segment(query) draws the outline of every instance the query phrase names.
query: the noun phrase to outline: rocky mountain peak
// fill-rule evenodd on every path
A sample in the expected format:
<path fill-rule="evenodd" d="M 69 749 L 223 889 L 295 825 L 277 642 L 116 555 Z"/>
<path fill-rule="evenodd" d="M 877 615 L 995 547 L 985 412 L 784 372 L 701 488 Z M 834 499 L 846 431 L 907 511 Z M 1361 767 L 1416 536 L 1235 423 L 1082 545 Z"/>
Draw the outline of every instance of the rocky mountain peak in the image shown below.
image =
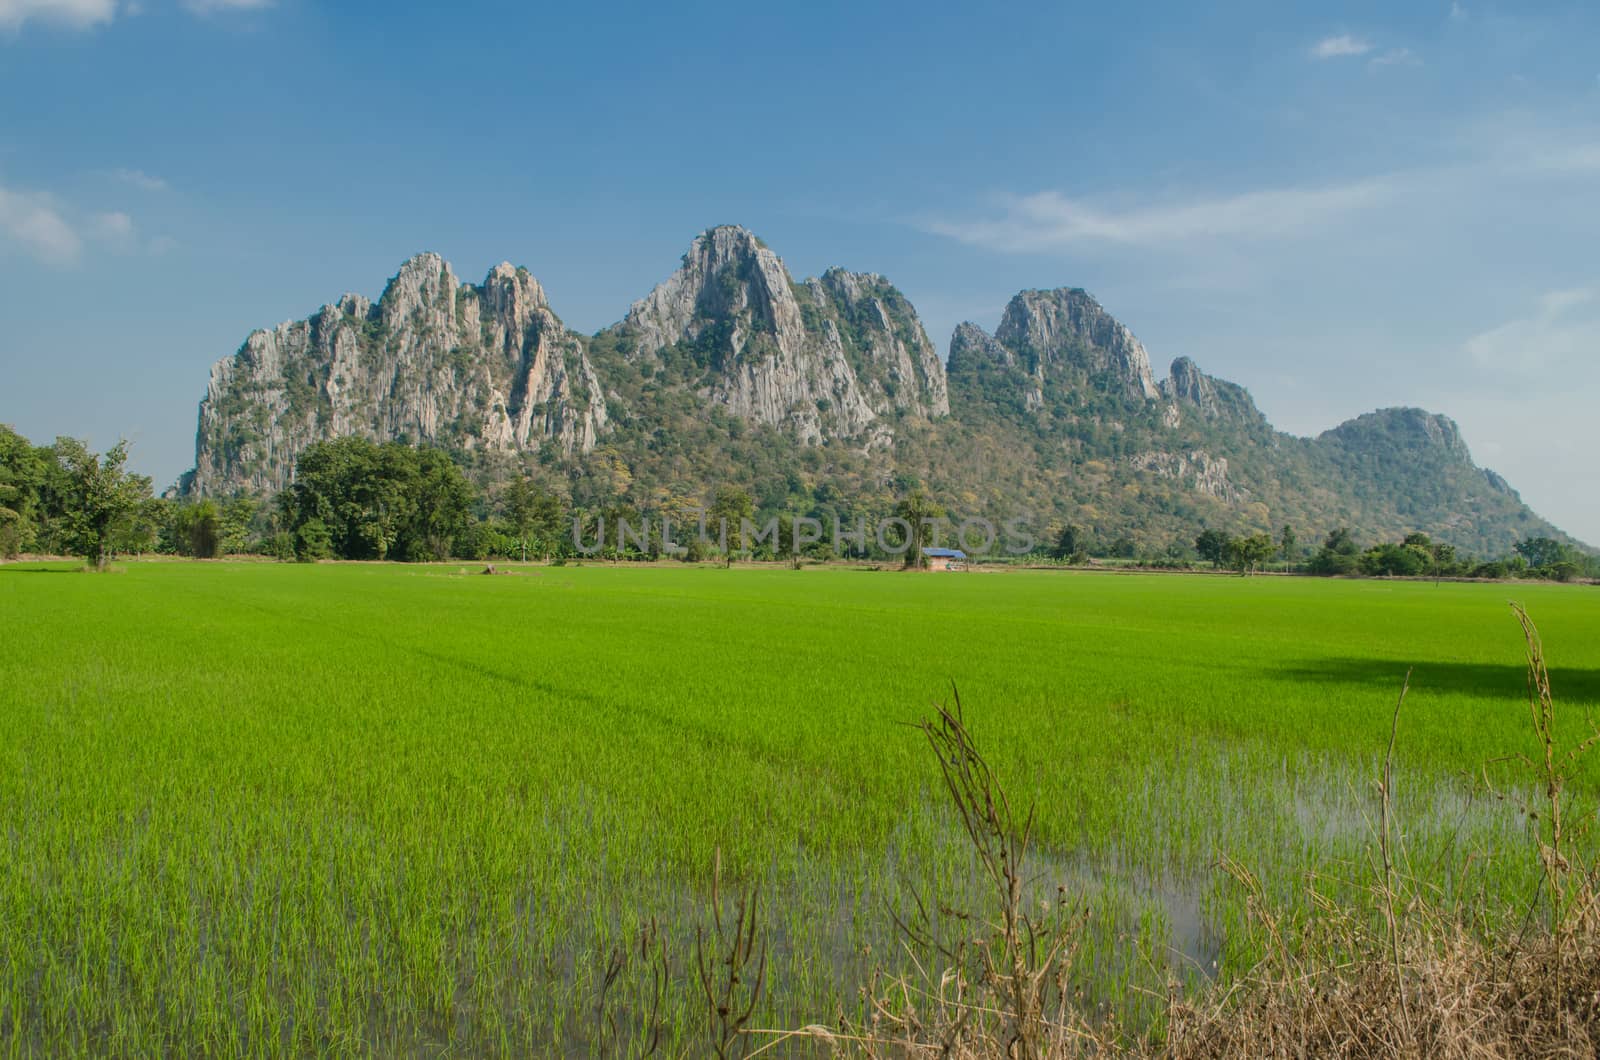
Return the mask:
<path fill-rule="evenodd" d="M 961 369 L 974 368 L 982 364 L 992 364 L 1013 367 L 1018 363 L 1016 356 L 979 325 L 969 321 L 958 324 L 950 340 L 948 365 L 951 372 Z"/>
<path fill-rule="evenodd" d="M 378 303 L 384 321 L 392 326 L 419 311 L 436 310 L 453 301 L 455 292 L 460 285 L 449 264 L 439 255 L 430 251 L 415 255 L 402 264 L 397 274 L 390 279 Z"/>
<path fill-rule="evenodd" d="M 970 321 L 955 328 L 945 368 L 910 303 L 882 274 L 835 268 L 796 283 L 775 253 L 747 229 L 724 225 L 698 235 L 673 271 L 617 324 L 588 339 L 563 326 L 535 277 L 506 261 L 491 268 L 480 284 L 463 283 L 440 255 L 423 252 L 404 262 L 376 300 L 350 293 L 300 319 L 250 333 L 237 352 L 215 364 L 200 408 L 195 468 L 182 487 L 189 495 L 270 494 L 290 483 L 299 454 L 314 442 L 349 435 L 445 446 L 489 479 L 531 462 L 573 479 L 596 502 L 619 482 L 632 481 L 635 504 L 736 461 L 790 470 L 790 484 L 818 477 L 876 491 L 898 471 L 938 479 L 967 494 L 1039 501 L 1101 533 L 1139 527 L 1141 547 L 1192 539 L 1195 520 L 1242 531 L 1290 523 L 1313 534 L 1344 523 L 1370 535 L 1421 529 L 1466 547 L 1502 549 L 1522 536 L 1559 534 L 1523 505 L 1502 477 L 1474 465 L 1454 421 L 1417 409 L 1379 409 L 1310 440 L 1275 432 L 1243 389 L 1179 357 L 1158 386 L 1140 341 L 1082 289 L 1027 290 L 1013 297 L 993 335 Z M 626 475 L 589 476 L 586 455 L 601 444 Z M 838 446 L 827 454 L 805 453 L 792 443 Z"/>
<path fill-rule="evenodd" d="M 1351 448 L 1381 448 L 1390 453 L 1429 452 L 1459 463 L 1471 464 L 1471 455 L 1455 421 L 1447 416 L 1412 407 L 1392 407 L 1364 414 L 1323 433 L 1318 440 Z"/>
<path fill-rule="evenodd" d="M 899 415 L 940 416 L 949 412 L 943 365 L 908 301 L 881 276 L 830 269 L 819 278 L 796 284 L 777 255 L 751 232 L 739 226 L 721 226 L 700 234 L 683 256 L 680 267 L 632 308 L 613 332 L 628 336 L 632 357 L 674 362 L 708 398 L 742 417 L 786 428 L 808 443 L 835 436 L 870 446 L 886 444 L 893 434 L 892 419 Z"/>
<path fill-rule="evenodd" d="M 802 326 L 798 307 L 790 293 L 790 278 L 780 259 L 751 232 L 739 226 L 718 226 L 698 235 L 683 256 L 681 266 L 644 298 L 634 303 L 623 322 L 634 334 L 638 350 L 655 352 L 678 342 L 699 340 L 708 327 L 728 318 L 747 317 L 747 322 L 775 335 L 797 332 Z M 722 352 L 738 355 L 747 334 L 730 336 L 732 348 Z"/>
<path fill-rule="evenodd" d="M 1079 288 L 1022 291 L 1009 302 L 994 338 L 1015 352 L 1030 372 L 1041 372 L 1056 366 L 1067 366 L 1118 382 L 1130 398 L 1153 400 L 1159 396 L 1147 352 L 1130 330 L 1105 311 L 1091 295 Z"/>
<path fill-rule="evenodd" d="M 1201 405 L 1212 391 L 1210 378 L 1203 373 L 1195 362 L 1187 357 L 1179 357 L 1173 361 L 1170 371 L 1167 397 L 1178 400 L 1184 400 Z"/>
<path fill-rule="evenodd" d="M 1185 409 L 1197 410 L 1205 420 L 1229 419 L 1242 426 L 1265 427 L 1265 421 L 1247 390 L 1236 384 L 1207 375 L 1189 357 L 1179 357 L 1172 363 L 1169 376 L 1160 385 L 1160 393 L 1171 404 L 1168 410 L 1168 423 L 1174 426 L 1181 421 Z"/>
<path fill-rule="evenodd" d="M 461 449 L 518 452 L 552 444 L 567 454 L 587 452 L 608 421 L 604 398 L 580 338 L 566 329 L 549 309 L 541 286 L 527 271 L 503 264 L 491 270 L 481 288 L 461 283 L 441 256 L 423 252 L 404 262 L 375 305 L 362 296 L 348 294 L 305 319 L 253 332 L 235 354 L 216 363 L 200 409 L 195 469 L 187 488 L 197 494 L 279 490 L 290 481 L 298 452 L 316 441 L 347 435 L 435 442 Z"/>

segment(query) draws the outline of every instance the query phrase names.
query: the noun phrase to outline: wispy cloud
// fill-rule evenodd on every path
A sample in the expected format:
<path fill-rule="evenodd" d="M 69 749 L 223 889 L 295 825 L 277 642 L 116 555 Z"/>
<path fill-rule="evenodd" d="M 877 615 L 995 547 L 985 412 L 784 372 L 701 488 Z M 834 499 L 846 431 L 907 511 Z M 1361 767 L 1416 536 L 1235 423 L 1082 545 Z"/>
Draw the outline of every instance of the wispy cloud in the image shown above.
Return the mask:
<path fill-rule="evenodd" d="M 1501 379 L 1519 379 L 1527 383 L 1550 382 L 1555 375 L 1570 379 L 1575 372 L 1600 363 L 1600 285 L 1550 291 L 1541 296 L 1529 314 L 1473 336 L 1464 345 L 1465 352 L 1480 370 Z"/>
<path fill-rule="evenodd" d="M 158 247 L 159 239 L 142 248 L 137 224 L 131 215 L 120 210 L 84 212 L 76 211 L 47 192 L 14 189 L 0 186 L 0 253 L 12 248 L 48 266 L 65 267 L 79 264 L 90 247 L 127 254 L 141 250 L 154 254 L 170 248 Z"/>
<path fill-rule="evenodd" d="M 1310 48 L 1310 54 L 1314 59 L 1323 60 L 1345 57 L 1354 57 L 1364 55 L 1373 50 L 1372 43 L 1364 39 L 1347 34 L 1325 37 Z"/>
<path fill-rule="evenodd" d="M 148 192 L 158 192 L 168 190 L 169 184 L 163 179 L 134 168 L 119 168 L 111 172 L 112 177 L 118 181 Z"/>
<path fill-rule="evenodd" d="M 125 247 L 132 244 L 135 234 L 135 225 L 130 215 L 119 210 L 92 214 L 87 220 L 85 228 L 87 233 L 93 238 Z"/>
<path fill-rule="evenodd" d="M 1300 232 L 1323 225 L 1337 217 L 1381 203 L 1392 195 L 1391 181 L 1385 177 L 1340 184 L 1255 190 L 1228 196 L 1110 208 L 1049 191 L 1023 196 L 1002 196 L 997 199 L 998 215 L 987 219 L 963 220 L 935 219 L 922 224 L 926 230 L 992 249 L 1011 251 L 1042 251 L 1093 243 L 1156 246 L 1201 239 L 1230 238 L 1260 239 Z"/>
<path fill-rule="evenodd" d="M 1374 67 L 1397 66 L 1418 66 L 1422 65 L 1421 59 L 1408 48 L 1402 47 L 1388 50 L 1370 59 L 1368 65 Z"/>
<path fill-rule="evenodd" d="M 1484 204 L 1542 200 L 1550 189 L 1570 189 L 1600 173 L 1600 128 L 1583 125 L 1539 127 L 1525 116 L 1513 115 L 1500 121 L 1474 124 L 1463 135 L 1442 140 L 1439 151 L 1456 157 L 1334 182 L 1251 189 L 1198 189 L 1180 196 L 1076 196 L 1049 189 L 1026 194 L 999 193 L 965 214 L 930 215 L 912 223 L 922 230 L 1002 252 L 1041 252 L 1112 246 L 1165 249 L 1188 243 L 1212 253 L 1247 243 L 1317 234 L 1363 234 L 1380 239 L 1411 215 L 1443 208 L 1481 210 Z"/>
<path fill-rule="evenodd" d="M 30 22 L 74 30 L 88 30 L 111 22 L 120 17 L 132 17 L 143 13 L 144 5 L 138 0 L 0 0 L 0 32 L 14 32 Z M 180 6 L 190 14 L 204 16 L 227 12 L 259 10 L 272 7 L 276 0 L 181 0 Z"/>
<path fill-rule="evenodd" d="M 0 186 L 0 237 L 44 263 L 58 266 L 71 264 L 77 260 L 82 248 L 82 239 L 62 215 L 48 194 L 13 191 Z"/>
<path fill-rule="evenodd" d="M 112 20 L 117 12 L 117 0 L 0 0 L 0 30 L 15 31 L 26 23 L 32 21 L 73 29 L 87 29 Z"/>
<path fill-rule="evenodd" d="M 258 10 L 273 6 L 274 0 L 183 0 L 184 8 L 194 14 L 206 15 L 218 12 L 252 10 Z"/>

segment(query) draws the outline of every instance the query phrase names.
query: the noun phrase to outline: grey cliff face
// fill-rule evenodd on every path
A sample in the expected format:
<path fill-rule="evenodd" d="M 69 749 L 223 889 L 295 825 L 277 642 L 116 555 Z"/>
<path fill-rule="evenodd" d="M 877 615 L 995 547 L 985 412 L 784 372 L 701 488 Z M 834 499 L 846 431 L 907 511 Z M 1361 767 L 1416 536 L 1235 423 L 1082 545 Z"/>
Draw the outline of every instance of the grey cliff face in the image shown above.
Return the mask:
<path fill-rule="evenodd" d="M 585 357 L 582 342 L 553 315 L 537 282 L 523 270 L 497 265 L 480 288 L 460 283 L 438 254 L 421 254 L 404 263 L 376 305 L 350 294 L 307 319 L 252 333 L 236 354 L 215 364 L 199 416 L 196 468 L 188 490 L 197 495 L 282 489 L 291 479 L 296 456 L 313 442 L 351 434 L 383 440 L 398 438 L 444 443 L 467 449 L 522 451 L 551 442 L 567 453 L 588 451 L 608 422 L 600 385 Z"/>
<path fill-rule="evenodd" d="M 948 375 L 970 398 L 982 393 L 986 385 L 1018 392 L 1023 412 L 1033 412 L 1043 408 L 1043 366 L 1036 365 L 1031 370 L 1016 353 L 976 324 L 965 322 L 957 326 L 950 342 L 948 365 Z M 1005 382 L 989 382 L 998 378 Z"/>
<path fill-rule="evenodd" d="M 1354 450 L 1381 448 L 1395 456 L 1408 452 L 1427 452 L 1460 464 L 1471 465 L 1471 454 L 1455 422 L 1446 416 L 1415 408 L 1386 408 L 1362 415 L 1323 433 L 1317 440 L 1319 444 Z"/>
<path fill-rule="evenodd" d="M 1107 313 L 1091 296 L 1079 289 L 1061 288 L 1020 292 L 1008 305 L 994 337 L 1000 344 L 1016 352 L 1030 372 L 1042 372 L 1055 365 L 1069 365 L 1093 375 L 1117 380 L 1129 397 L 1156 400 L 1159 394 L 1146 350 L 1129 329 Z"/>
<path fill-rule="evenodd" d="M 948 389 L 945 366 L 909 301 L 885 277 L 831 268 L 819 279 L 806 280 L 805 287 L 833 331 L 845 330 L 840 342 L 867 391 L 868 401 L 877 411 L 889 408 L 931 419 L 949 414 Z"/>
<path fill-rule="evenodd" d="M 981 327 L 971 322 L 963 322 L 957 326 L 952 336 L 949 352 L 949 368 L 953 371 L 959 369 L 976 368 L 991 364 L 1012 369 L 1018 365 L 1018 358 Z"/>
<path fill-rule="evenodd" d="M 893 421 L 900 415 L 942 417 L 950 410 L 943 366 L 908 302 L 881 277 L 831 270 L 822 277 L 795 285 L 779 258 L 743 227 L 723 226 L 704 233 L 693 242 L 679 270 L 633 306 L 617 330 L 631 338 L 632 357 L 664 362 L 669 351 L 688 355 L 670 358 L 692 366 L 690 383 L 706 398 L 741 417 L 787 429 L 808 444 L 841 437 L 869 446 L 885 445 L 893 436 Z"/>
<path fill-rule="evenodd" d="M 1248 492 L 1235 486 L 1229 477 L 1229 465 L 1226 458 L 1216 457 L 1202 450 L 1191 450 L 1186 452 L 1150 452 L 1136 455 L 1130 459 L 1130 465 L 1137 469 L 1177 481 L 1199 493 L 1232 503 L 1248 497 Z"/>
<path fill-rule="evenodd" d="M 1227 419 L 1242 425 L 1266 425 L 1247 390 L 1236 384 L 1207 375 L 1188 357 L 1179 357 L 1171 366 L 1169 377 L 1160 383 L 1160 393 L 1169 404 L 1166 415 L 1170 426 L 1176 426 L 1182 419 L 1184 411 L 1197 412 L 1202 419 L 1213 421 Z"/>
<path fill-rule="evenodd" d="M 718 227 L 696 237 L 678 268 L 611 327 L 589 338 L 566 329 L 528 271 L 500 263 L 477 285 L 462 283 L 439 255 L 421 254 L 404 263 L 376 302 L 351 293 L 302 319 L 251 333 L 235 354 L 215 363 L 200 410 L 195 468 L 175 489 L 190 496 L 273 493 L 290 484 L 299 454 L 318 441 L 349 436 L 432 444 L 473 455 L 473 471 L 492 478 L 531 454 L 559 473 L 582 474 L 585 455 L 603 444 L 618 467 L 636 459 L 653 476 L 726 463 L 715 447 L 752 445 L 782 461 L 799 456 L 770 431 L 745 432 L 733 419 L 769 428 L 801 443 L 846 446 L 872 458 L 813 462 L 872 467 L 880 485 L 905 461 L 914 474 L 929 461 L 948 461 L 966 489 L 1009 477 L 1010 489 L 1171 523 L 1177 490 L 1218 518 L 1258 521 L 1277 509 L 1294 519 L 1355 511 L 1390 529 L 1423 517 L 1440 536 L 1500 547 L 1526 533 L 1558 533 L 1529 511 L 1503 478 L 1474 464 L 1453 420 L 1415 409 L 1379 409 L 1309 440 L 1275 432 L 1245 390 L 1179 357 L 1158 383 L 1140 340 L 1081 289 L 1028 290 L 1011 298 L 993 335 L 971 322 L 955 328 L 945 367 L 908 300 L 881 275 L 835 269 L 797 283 L 774 253 L 743 227 Z M 1385 509 L 1374 497 L 1404 498 Z"/>
<path fill-rule="evenodd" d="M 216 364 L 200 414 L 195 468 L 186 491 L 198 495 L 281 490 L 291 479 L 296 456 L 315 441 L 346 435 L 436 443 L 468 451 L 529 452 L 551 444 L 566 456 L 590 451 L 611 424 L 604 382 L 588 355 L 590 341 L 568 330 L 552 312 L 541 286 L 526 271 L 501 263 L 477 286 L 461 283 L 437 254 L 421 254 L 404 264 L 376 304 L 351 294 L 304 320 L 253 333 L 235 355 Z M 782 427 L 808 445 L 838 438 L 865 449 L 888 446 L 902 418 L 935 419 L 950 413 L 945 368 L 908 300 L 882 277 L 836 269 L 797 285 L 776 256 L 746 229 L 722 226 L 697 237 L 675 273 L 632 307 L 625 319 L 606 333 L 624 336 L 632 369 L 647 359 L 705 400 L 755 422 Z"/>

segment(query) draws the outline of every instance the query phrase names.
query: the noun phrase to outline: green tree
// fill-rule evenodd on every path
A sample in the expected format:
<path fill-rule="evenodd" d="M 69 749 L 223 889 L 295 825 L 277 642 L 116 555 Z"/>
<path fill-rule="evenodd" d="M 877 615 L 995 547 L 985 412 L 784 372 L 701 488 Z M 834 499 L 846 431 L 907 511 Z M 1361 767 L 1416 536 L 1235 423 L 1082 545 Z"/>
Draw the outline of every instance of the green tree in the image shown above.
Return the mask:
<path fill-rule="evenodd" d="M 1573 562 L 1576 551 L 1558 541 L 1544 537 L 1532 537 L 1519 542 L 1514 546 L 1515 552 L 1525 558 L 1530 568 L 1537 569 L 1546 568 L 1562 562 Z"/>
<path fill-rule="evenodd" d="M 221 507 L 218 520 L 218 531 L 219 535 L 218 550 L 220 554 L 239 554 L 261 547 L 261 543 L 254 532 L 254 527 L 261 510 L 260 502 L 251 497 L 238 497 L 227 500 Z"/>
<path fill-rule="evenodd" d="M 1227 556 L 1230 566 L 1237 570 L 1243 575 L 1247 575 L 1257 569 L 1278 551 L 1278 546 L 1268 534 L 1258 533 L 1244 538 L 1229 540 L 1227 547 Z"/>
<path fill-rule="evenodd" d="M 332 536 L 326 524 L 320 519 L 312 518 L 299 525 L 294 533 L 293 550 L 296 559 L 302 562 L 311 562 L 332 557 L 334 553 Z"/>
<path fill-rule="evenodd" d="M 456 540 L 466 529 L 472 498 L 472 489 L 447 453 L 437 449 L 413 450 L 412 466 L 416 469 L 410 479 L 412 493 L 409 506 L 412 515 L 410 525 L 405 528 L 404 558 L 415 560 L 441 560 L 449 558 Z"/>
<path fill-rule="evenodd" d="M 330 554 L 343 558 L 428 560 L 446 557 L 467 526 L 472 500 L 472 490 L 448 454 L 436 449 L 418 450 L 397 441 L 381 445 L 365 439 L 349 437 L 312 445 L 299 455 L 294 484 L 280 495 L 279 506 L 283 527 L 296 538 L 296 553 L 304 558 L 320 558 L 325 543 Z"/>
<path fill-rule="evenodd" d="M 896 505 L 895 516 L 906 521 L 910 528 L 908 545 L 903 567 L 912 568 L 923 565 L 922 549 L 928 530 L 932 524 L 946 515 L 945 509 L 923 490 L 919 488 L 911 491 Z"/>
<path fill-rule="evenodd" d="M 1299 556 L 1299 545 L 1297 536 L 1292 526 L 1287 524 L 1282 527 L 1280 534 L 1278 551 L 1286 563 L 1293 563 Z"/>
<path fill-rule="evenodd" d="M 38 537 L 39 489 L 44 475 L 44 461 L 28 440 L 7 426 L 0 424 L 0 556 L 8 558 L 33 549 Z"/>
<path fill-rule="evenodd" d="M 1329 576 L 1354 574 L 1359 570 L 1361 565 L 1361 549 L 1348 528 L 1340 527 L 1331 532 L 1308 566 L 1312 573 Z"/>
<path fill-rule="evenodd" d="M 1207 529 L 1197 536 L 1195 543 L 1195 550 L 1202 559 L 1210 562 L 1219 569 L 1228 559 L 1231 539 L 1225 532 L 1214 529 Z"/>
<path fill-rule="evenodd" d="M 126 472 L 127 444 L 121 440 L 101 457 L 89 451 L 83 443 L 69 438 L 57 439 L 55 447 L 65 473 L 65 542 L 73 554 L 83 557 L 95 570 L 104 571 L 123 543 L 123 536 L 131 529 L 143 502 L 151 496 L 150 479 Z"/>
<path fill-rule="evenodd" d="M 221 532 L 219 511 L 215 501 L 205 498 L 196 502 L 175 504 L 169 507 L 164 535 L 171 550 L 180 555 L 202 558 L 216 558 L 221 552 Z"/>
<path fill-rule="evenodd" d="M 565 527 L 565 514 L 560 499 L 544 489 L 531 477 L 521 475 L 507 487 L 505 507 L 507 520 L 511 526 L 524 562 L 528 559 L 530 552 L 542 559 L 547 559 L 559 549 Z"/>
<path fill-rule="evenodd" d="M 1082 527 L 1069 523 L 1062 528 L 1051 550 L 1051 556 L 1056 559 L 1078 564 L 1087 558 L 1088 546 L 1088 536 Z"/>
<path fill-rule="evenodd" d="M 724 545 L 724 565 L 731 567 L 735 554 L 744 547 L 743 523 L 753 515 L 753 502 L 749 493 L 738 487 L 723 487 L 718 489 L 708 514 L 710 527 L 715 529 Z"/>
<path fill-rule="evenodd" d="M 1432 552 L 1421 544 L 1393 543 L 1383 543 L 1368 550 L 1360 559 L 1360 568 L 1363 573 L 1375 576 L 1390 576 L 1415 577 L 1426 573 L 1430 570 L 1433 560 Z"/>

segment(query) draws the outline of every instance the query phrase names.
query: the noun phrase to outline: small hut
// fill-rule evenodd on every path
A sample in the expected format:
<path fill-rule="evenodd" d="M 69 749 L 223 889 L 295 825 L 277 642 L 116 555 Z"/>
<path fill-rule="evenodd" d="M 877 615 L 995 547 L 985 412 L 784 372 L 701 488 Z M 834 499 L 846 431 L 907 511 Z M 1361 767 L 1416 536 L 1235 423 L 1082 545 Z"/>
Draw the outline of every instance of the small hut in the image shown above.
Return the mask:
<path fill-rule="evenodd" d="M 958 571 L 965 570 L 968 557 L 964 551 L 958 549 L 940 548 L 923 548 L 921 552 L 924 568 L 931 571 Z"/>

